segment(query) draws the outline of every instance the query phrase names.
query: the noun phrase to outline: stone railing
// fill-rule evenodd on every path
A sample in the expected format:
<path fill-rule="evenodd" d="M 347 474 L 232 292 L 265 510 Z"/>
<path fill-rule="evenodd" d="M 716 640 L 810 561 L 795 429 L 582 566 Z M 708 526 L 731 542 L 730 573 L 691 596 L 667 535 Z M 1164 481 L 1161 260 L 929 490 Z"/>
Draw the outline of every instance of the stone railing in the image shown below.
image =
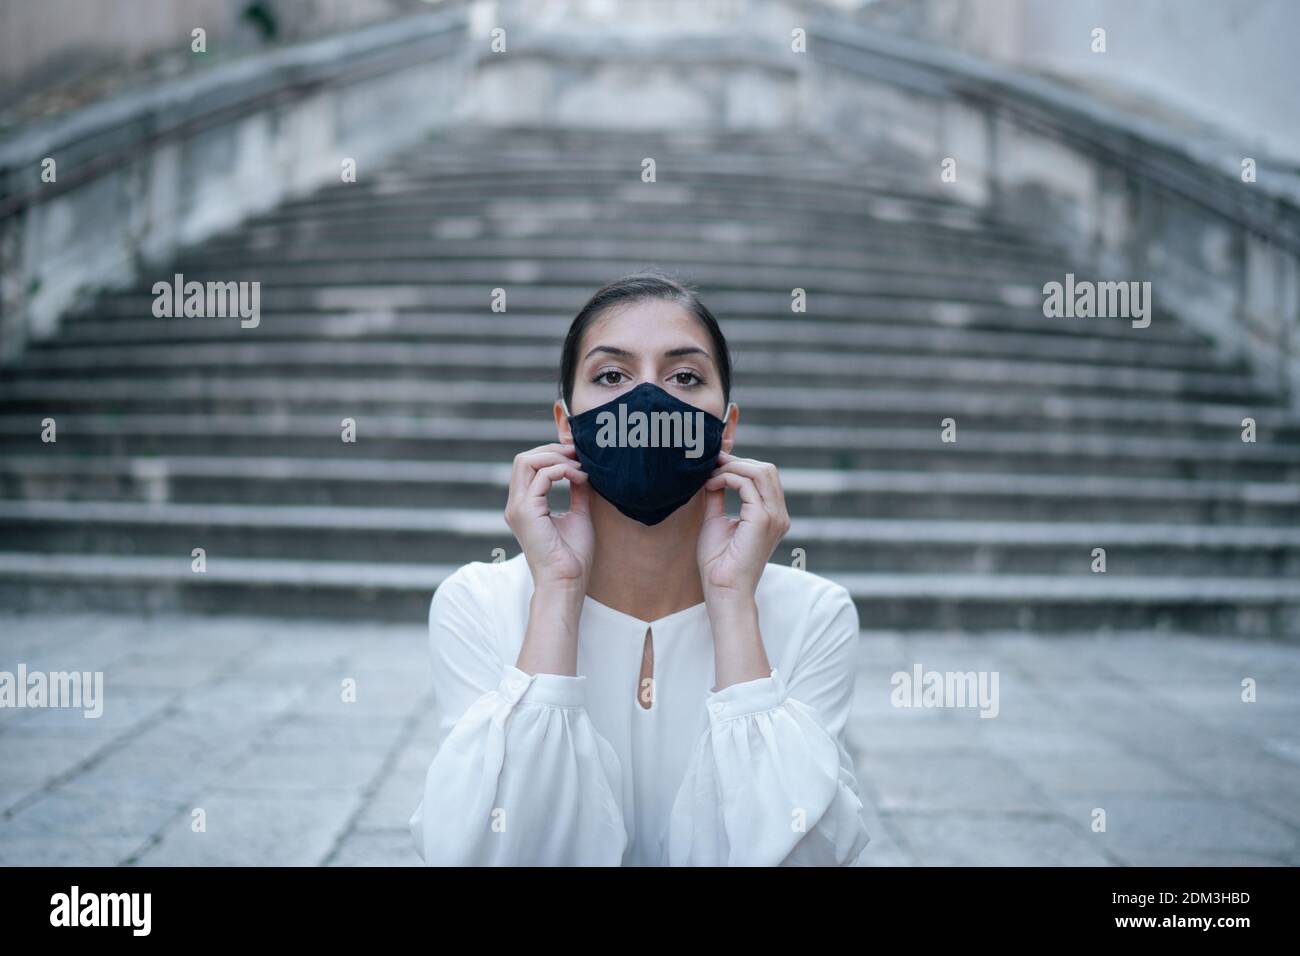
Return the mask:
<path fill-rule="evenodd" d="M 1157 310 L 1169 308 L 1215 341 L 1225 356 L 1248 359 L 1263 388 L 1285 394 L 1300 408 L 1300 217 L 1293 177 L 1271 174 L 1287 165 L 1264 156 L 1224 156 L 1220 147 L 1164 128 L 1056 84 L 979 59 L 854 26 L 842 19 L 813 18 L 809 20 L 809 53 L 819 108 L 813 123 L 851 141 L 900 147 L 912 153 L 926 176 L 938 181 L 943 160 L 955 159 L 956 181 L 950 184 L 964 199 L 987 206 L 992 214 L 1063 243 L 1095 280 L 1151 281 Z M 1259 170 L 1255 182 L 1243 174 L 1248 164 Z"/>
<path fill-rule="evenodd" d="M 126 283 L 149 263 L 164 261 L 180 248 L 341 176 L 343 159 L 355 159 L 360 169 L 428 133 L 453 116 L 467 71 L 466 12 L 459 3 L 440 10 L 230 62 L 163 86 L 97 103 L 49 123 L 33 126 L 0 144 L 0 355 L 13 358 L 29 340 L 53 332 L 59 316 L 92 290 Z"/>

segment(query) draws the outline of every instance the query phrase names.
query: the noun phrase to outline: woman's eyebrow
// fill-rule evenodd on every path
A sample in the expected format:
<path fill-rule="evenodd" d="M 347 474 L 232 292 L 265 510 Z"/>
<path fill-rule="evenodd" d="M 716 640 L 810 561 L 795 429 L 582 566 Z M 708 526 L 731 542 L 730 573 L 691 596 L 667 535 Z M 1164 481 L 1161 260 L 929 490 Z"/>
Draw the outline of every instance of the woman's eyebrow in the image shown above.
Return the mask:
<path fill-rule="evenodd" d="M 703 354 L 708 356 L 707 351 L 697 346 L 686 346 L 664 351 L 665 357 L 677 357 L 690 354 Z"/>
<path fill-rule="evenodd" d="M 605 354 L 624 359 L 635 358 L 634 353 L 628 350 L 608 345 L 599 345 L 594 347 L 584 356 L 583 361 L 598 353 Z M 712 357 L 708 351 L 697 346 L 684 346 L 664 351 L 663 356 L 669 358 L 675 358 L 690 355 L 703 355 L 712 363 Z"/>
<path fill-rule="evenodd" d="M 620 358 L 630 358 L 634 357 L 632 352 L 627 350 L 611 346 L 603 345 L 598 345 L 590 350 L 584 357 L 584 361 L 588 358 L 597 353 L 605 353 Z"/>
<path fill-rule="evenodd" d="M 663 356 L 671 358 L 697 354 L 702 355 L 711 363 L 713 362 L 712 355 L 706 350 L 697 346 L 686 346 L 665 351 Z"/>

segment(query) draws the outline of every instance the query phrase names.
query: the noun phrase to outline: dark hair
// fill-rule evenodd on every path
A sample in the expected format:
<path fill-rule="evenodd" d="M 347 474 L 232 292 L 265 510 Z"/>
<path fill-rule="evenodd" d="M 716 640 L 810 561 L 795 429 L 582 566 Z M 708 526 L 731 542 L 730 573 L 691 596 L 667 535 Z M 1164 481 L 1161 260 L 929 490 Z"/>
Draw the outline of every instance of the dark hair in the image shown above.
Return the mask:
<path fill-rule="evenodd" d="M 570 404 L 579 360 L 578 349 L 588 327 L 612 308 L 649 299 L 659 299 L 678 303 L 703 326 L 712 343 L 725 401 L 730 401 L 732 362 L 728 345 L 716 319 L 694 291 L 665 273 L 649 271 L 625 276 L 607 284 L 595 292 L 577 314 L 570 326 L 563 344 L 559 376 L 560 395 Z"/>

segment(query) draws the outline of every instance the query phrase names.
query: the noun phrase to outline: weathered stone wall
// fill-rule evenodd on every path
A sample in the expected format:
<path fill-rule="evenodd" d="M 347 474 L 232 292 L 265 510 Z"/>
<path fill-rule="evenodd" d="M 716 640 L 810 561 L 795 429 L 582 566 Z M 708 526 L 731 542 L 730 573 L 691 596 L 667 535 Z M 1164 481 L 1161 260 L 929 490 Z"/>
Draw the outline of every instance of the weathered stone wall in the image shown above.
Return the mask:
<path fill-rule="evenodd" d="M 51 334 L 61 314 L 95 289 L 128 282 L 143 263 L 166 260 L 177 250 L 341 175 L 344 158 L 364 165 L 426 135 L 454 113 L 465 74 L 463 16 L 454 13 L 428 15 L 386 24 L 218 68 L 166 87 L 107 101 L 52 124 L 37 126 L 0 146 L 0 347 L 7 357 L 19 353 L 30 338 Z M 54 182 L 44 180 L 45 159 L 54 159 Z"/>

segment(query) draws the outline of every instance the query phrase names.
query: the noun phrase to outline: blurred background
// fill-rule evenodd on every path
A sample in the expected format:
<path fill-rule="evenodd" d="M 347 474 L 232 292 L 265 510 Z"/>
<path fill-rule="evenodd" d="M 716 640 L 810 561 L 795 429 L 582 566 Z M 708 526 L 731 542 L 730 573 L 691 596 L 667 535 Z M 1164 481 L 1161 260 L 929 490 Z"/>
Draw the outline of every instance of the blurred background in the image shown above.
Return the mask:
<path fill-rule="evenodd" d="M 122 0 L 0 5 L 0 669 L 104 671 L 105 715 L 0 709 L 0 863 L 417 863 L 405 828 L 431 755 L 424 622 L 433 589 L 456 566 L 518 553 L 501 516 L 512 455 L 551 438 L 560 339 L 577 309 L 605 281 L 642 268 L 662 268 L 697 286 L 733 344 L 743 453 L 780 465 L 794 525 L 773 558 L 843 582 L 855 596 L 864 630 L 853 739 L 873 837 L 864 864 L 1298 864 L 1300 859 L 1300 198 L 1299 9 L 1289 2 L 970 0 L 497 0 Z M 915 668 L 1001 674 L 1000 716 L 894 707 L 890 676 Z M 157 316 L 154 284 L 259 283 L 260 318 Z M 1049 316 L 1046 284 L 1076 282 L 1150 283 L 1150 315 Z M 190 827 L 200 805 L 215 823 L 205 834 Z"/>

